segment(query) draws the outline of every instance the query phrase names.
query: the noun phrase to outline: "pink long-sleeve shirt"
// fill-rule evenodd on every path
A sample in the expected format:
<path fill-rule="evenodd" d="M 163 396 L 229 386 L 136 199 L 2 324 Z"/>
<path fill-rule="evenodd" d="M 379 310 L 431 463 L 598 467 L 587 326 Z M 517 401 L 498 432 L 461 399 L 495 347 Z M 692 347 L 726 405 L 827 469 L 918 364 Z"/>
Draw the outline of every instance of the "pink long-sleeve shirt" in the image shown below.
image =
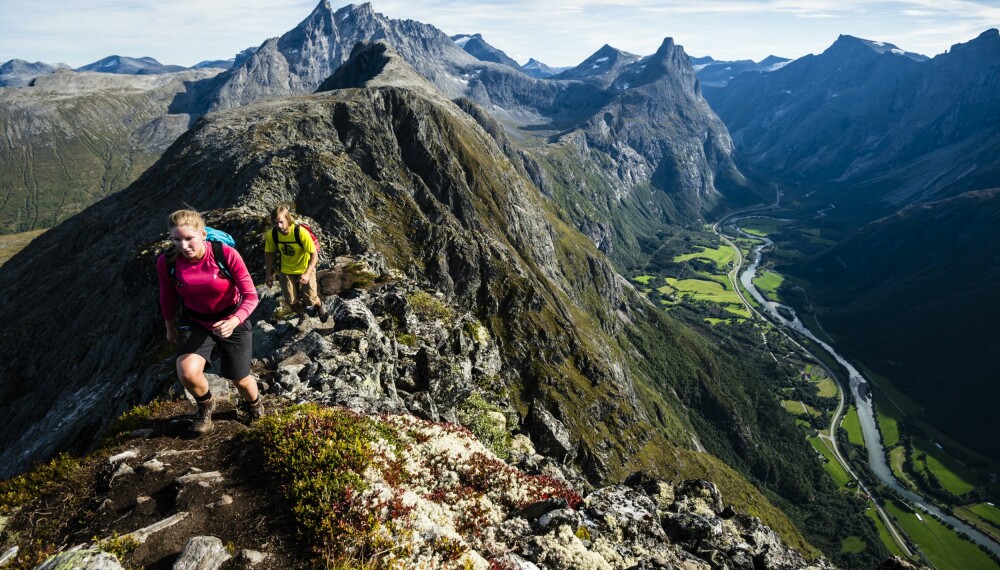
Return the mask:
<path fill-rule="evenodd" d="M 215 261 L 212 245 L 206 242 L 206 253 L 200 260 L 192 262 L 178 254 L 175 264 L 175 279 L 183 286 L 177 287 L 168 272 L 165 253 L 158 258 L 157 265 L 161 311 L 164 319 L 169 322 L 175 320 L 178 297 L 182 298 L 186 308 L 199 313 L 217 313 L 239 303 L 239 307 L 234 314 L 242 324 L 257 306 L 259 299 L 251 277 L 242 258 L 236 250 L 223 244 L 226 264 L 235 280 L 235 284 L 223 275 Z M 203 321 L 189 315 L 190 320 L 210 330 L 214 323 Z"/>

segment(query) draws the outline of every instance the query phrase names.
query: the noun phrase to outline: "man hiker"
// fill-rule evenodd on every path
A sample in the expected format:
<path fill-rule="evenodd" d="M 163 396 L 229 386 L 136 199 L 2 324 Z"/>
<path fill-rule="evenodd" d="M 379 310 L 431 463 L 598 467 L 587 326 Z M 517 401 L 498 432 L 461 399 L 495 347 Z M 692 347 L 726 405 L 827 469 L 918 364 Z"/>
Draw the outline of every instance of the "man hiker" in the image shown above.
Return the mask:
<path fill-rule="evenodd" d="M 284 298 L 294 312 L 302 318 L 306 317 L 306 308 L 315 308 L 322 322 L 328 322 L 328 313 L 326 307 L 319 299 L 316 272 L 316 267 L 319 254 L 311 233 L 307 228 L 295 223 L 288 207 L 282 205 L 274 208 L 271 212 L 271 219 L 274 225 L 271 231 L 265 233 L 265 250 L 266 284 L 270 287 L 274 281 L 275 253 L 280 253 L 279 282 Z"/>

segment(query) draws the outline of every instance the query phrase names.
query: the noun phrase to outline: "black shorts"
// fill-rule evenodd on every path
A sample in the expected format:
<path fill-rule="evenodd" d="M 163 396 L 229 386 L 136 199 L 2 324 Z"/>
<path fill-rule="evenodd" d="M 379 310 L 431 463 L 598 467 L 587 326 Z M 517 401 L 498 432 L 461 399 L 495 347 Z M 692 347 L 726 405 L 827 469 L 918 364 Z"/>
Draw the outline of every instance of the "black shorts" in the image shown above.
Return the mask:
<path fill-rule="evenodd" d="M 231 380 L 240 380 L 250 375 L 253 343 L 252 325 L 249 321 L 245 321 L 234 329 L 231 335 L 227 338 L 221 338 L 201 326 L 192 323 L 179 327 L 179 333 L 180 337 L 177 352 L 178 356 L 193 353 L 203 357 L 207 363 L 211 363 L 213 354 L 216 349 L 221 361 L 221 376 Z"/>

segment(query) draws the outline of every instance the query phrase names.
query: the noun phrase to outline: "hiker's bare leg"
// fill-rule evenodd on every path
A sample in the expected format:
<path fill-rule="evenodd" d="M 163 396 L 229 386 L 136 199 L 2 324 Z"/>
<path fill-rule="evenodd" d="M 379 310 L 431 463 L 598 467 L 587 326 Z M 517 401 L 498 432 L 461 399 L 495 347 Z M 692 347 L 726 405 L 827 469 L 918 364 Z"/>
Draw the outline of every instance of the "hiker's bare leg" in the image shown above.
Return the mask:
<path fill-rule="evenodd" d="M 178 357 L 176 361 L 176 370 L 179 378 L 184 386 L 195 398 L 203 396 L 209 392 L 209 386 L 204 371 L 206 360 L 198 354 L 188 353 Z"/>
<path fill-rule="evenodd" d="M 248 402 L 254 402 L 258 397 L 259 393 L 257 383 L 251 374 L 239 380 L 233 380 L 233 384 L 237 387 L 243 399 Z"/>

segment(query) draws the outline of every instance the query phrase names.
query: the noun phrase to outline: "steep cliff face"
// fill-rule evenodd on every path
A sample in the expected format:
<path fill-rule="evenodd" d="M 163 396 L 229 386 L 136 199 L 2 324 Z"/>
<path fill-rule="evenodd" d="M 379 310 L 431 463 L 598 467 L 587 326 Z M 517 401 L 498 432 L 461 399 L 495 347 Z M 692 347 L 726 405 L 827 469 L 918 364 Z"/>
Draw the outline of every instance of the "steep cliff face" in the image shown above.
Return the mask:
<path fill-rule="evenodd" d="M 587 100 L 598 103 L 576 130 L 560 136 L 556 143 L 534 153 L 545 167 L 555 198 L 573 218 L 580 229 L 592 237 L 600 249 L 625 267 L 643 267 L 646 261 L 638 242 L 653 238 L 667 226 L 699 225 L 718 208 L 762 201 L 732 160 L 733 145 L 727 130 L 702 97 L 699 82 L 682 47 L 667 37 L 655 54 L 634 61 L 612 56 L 604 49 L 588 59 L 609 67 L 601 73 L 597 63 L 584 84 L 598 91 Z"/>

